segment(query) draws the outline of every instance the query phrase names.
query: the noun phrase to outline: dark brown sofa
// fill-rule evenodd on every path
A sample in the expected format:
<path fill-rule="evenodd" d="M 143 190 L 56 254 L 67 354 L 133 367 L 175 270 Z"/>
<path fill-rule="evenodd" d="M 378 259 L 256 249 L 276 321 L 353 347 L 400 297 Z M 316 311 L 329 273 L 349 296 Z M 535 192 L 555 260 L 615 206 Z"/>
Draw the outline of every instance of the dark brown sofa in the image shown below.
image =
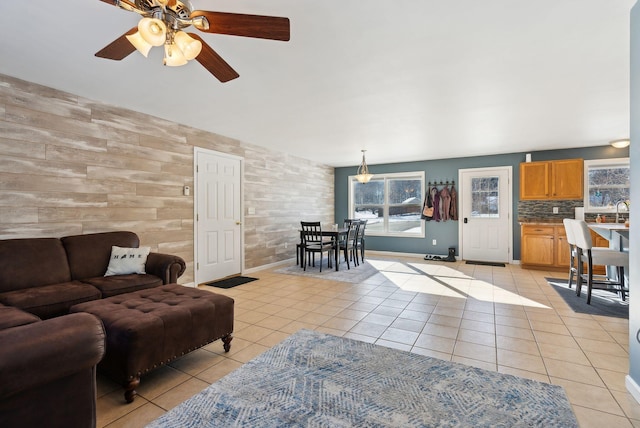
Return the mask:
<path fill-rule="evenodd" d="M 155 253 L 149 253 L 145 267 L 146 274 L 135 274 L 104 276 L 109 264 L 112 246 L 138 248 L 140 243 L 138 237 L 134 232 L 118 231 L 112 232 L 70 236 L 59 238 L 40 238 L 0 240 L 0 303 L 19 308 L 45 319 L 67 314 L 71 306 L 83 302 L 177 282 L 177 278 L 184 272 L 186 264 L 182 258 L 171 255 Z"/>
<path fill-rule="evenodd" d="M 0 391 L 0 427 L 59 427 L 78 428 L 96 427 L 96 365 L 103 357 L 105 350 L 105 335 L 103 325 L 97 317 L 84 313 L 73 314 L 43 321 L 18 309 L 0 305 Z"/>
<path fill-rule="evenodd" d="M 145 273 L 138 273 L 104 276 L 110 261 L 112 246 L 138 249 L 140 241 L 134 232 L 119 231 L 54 238 L 39 238 L 0 240 L 0 427 L 46 426 L 51 427 L 95 427 L 96 395 L 95 369 L 105 352 L 105 333 L 102 321 L 93 315 L 85 313 L 69 314 L 70 307 L 79 303 L 174 283 L 185 270 L 185 260 L 176 256 L 150 252 L 144 265 Z"/>

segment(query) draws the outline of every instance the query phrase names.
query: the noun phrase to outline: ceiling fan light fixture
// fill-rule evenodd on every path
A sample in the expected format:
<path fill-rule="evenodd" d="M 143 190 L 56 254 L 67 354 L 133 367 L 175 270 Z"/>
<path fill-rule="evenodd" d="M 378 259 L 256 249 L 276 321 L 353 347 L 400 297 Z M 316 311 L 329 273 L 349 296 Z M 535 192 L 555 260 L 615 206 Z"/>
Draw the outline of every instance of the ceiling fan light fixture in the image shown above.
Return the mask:
<path fill-rule="evenodd" d="M 193 26 L 202 31 L 208 31 L 210 27 L 209 22 L 206 17 L 202 16 L 199 16 L 192 18 L 191 22 Z"/>
<path fill-rule="evenodd" d="M 160 46 L 165 43 L 167 30 L 165 23 L 159 19 L 155 18 L 142 18 L 139 22 L 138 27 L 138 31 L 143 39 L 152 46 Z"/>
<path fill-rule="evenodd" d="M 175 44 L 166 44 L 165 47 L 164 65 L 169 66 L 180 66 L 184 65 L 188 62 L 183 53 Z"/>
<path fill-rule="evenodd" d="M 152 45 L 145 41 L 142 37 L 139 32 L 134 33 L 134 34 L 125 36 L 127 39 L 143 56 L 148 57 L 149 52 L 152 47 Z"/>
<path fill-rule="evenodd" d="M 368 168 L 367 163 L 366 165 L 365 154 L 366 150 L 361 150 L 363 155 L 362 158 L 362 162 L 357 171 L 357 175 L 355 177 L 357 181 L 364 184 L 369 182 L 373 176 L 373 174 L 370 174 Z"/>
<path fill-rule="evenodd" d="M 174 40 L 176 46 L 180 49 L 186 60 L 192 60 L 196 58 L 200 53 L 202 49 L 202 43 L 198 40 L 191 37 L 186 33 L 182 31 L 178 31 L 175 35 Z"/>

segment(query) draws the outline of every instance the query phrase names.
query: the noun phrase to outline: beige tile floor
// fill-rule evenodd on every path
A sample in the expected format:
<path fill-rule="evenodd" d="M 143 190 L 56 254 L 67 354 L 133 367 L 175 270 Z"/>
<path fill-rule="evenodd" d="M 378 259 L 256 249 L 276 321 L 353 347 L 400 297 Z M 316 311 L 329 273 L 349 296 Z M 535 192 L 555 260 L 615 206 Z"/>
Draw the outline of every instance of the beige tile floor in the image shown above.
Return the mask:
<path fill-rule="evenodd" d="M 545 280 L 545 276 L 562 277 L 564 273 L 526 270 L 514 264 L 503 268 L 451 263 L 427 262 L 419 258 L 381 258 L 371 254 L 368 261 L 378 269 L 379 273 L 358 284 L 275 273 L 273 269 L 251 274 L 260 279 L 228 290 L 214 289 L 235 299 L 235 330 L 230 353 L 224 354 L 220 340 L 191 353 L 174 362 L 143 377 L 138 391 L 139 395 L 132 404 L 125 404 L 121 390 L 118 385 L 99 375 L 98 382 L 98 427 L 141 427 L 303 327 L 426 355 L 564 386 L 581 427 L 640 427 L 640 407 L 626 391 L 624 379 L 628 369 L 628 321 L 611 317 L 593 316 L 573 312 Z"/>

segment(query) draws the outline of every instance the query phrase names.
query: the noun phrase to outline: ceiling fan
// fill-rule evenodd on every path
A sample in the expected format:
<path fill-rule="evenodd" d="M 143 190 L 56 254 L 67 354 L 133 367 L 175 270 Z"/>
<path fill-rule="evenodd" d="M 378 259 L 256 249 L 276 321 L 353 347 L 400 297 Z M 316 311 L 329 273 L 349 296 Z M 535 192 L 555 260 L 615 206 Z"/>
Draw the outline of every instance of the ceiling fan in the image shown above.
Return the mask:
<path fill-rule="evenodd" d="M 172 66 L 185 65 L 188 60 L 195 59 L 221 82 L 226 82 L 239 77 L 239 74 L 198 35 L 194 33 L 185 33 L 182 29 L 192 26 L 204 32 L 285 41 L 290 40 L 290 25 L 289 18 L 194 10 L 189 0 L 100 0 L 128 11 L 136 12 L 142 16 L 138 26 L 131 29 L 95 54 L 98 57 L 115 60 L 121 60 L 137 49 L 146 57 L 151 47 L 164 45 L 165 49 L 164 65 Z"/>

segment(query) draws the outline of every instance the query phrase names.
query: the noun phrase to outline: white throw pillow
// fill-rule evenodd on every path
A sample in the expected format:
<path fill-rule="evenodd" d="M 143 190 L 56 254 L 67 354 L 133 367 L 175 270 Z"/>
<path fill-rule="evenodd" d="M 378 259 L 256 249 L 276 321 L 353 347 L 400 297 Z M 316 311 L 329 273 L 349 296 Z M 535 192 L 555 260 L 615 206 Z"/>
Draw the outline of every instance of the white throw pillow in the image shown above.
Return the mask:
<path fill-rule="evenodd" d="M 111 258 L 106 272 L 103 276 L 107 276 L 138 273 L 136 274 L 144 274 L 147 257 L 150 252 L 150 247 L 129 248 L 114 246 L 112 246 Z"/>

